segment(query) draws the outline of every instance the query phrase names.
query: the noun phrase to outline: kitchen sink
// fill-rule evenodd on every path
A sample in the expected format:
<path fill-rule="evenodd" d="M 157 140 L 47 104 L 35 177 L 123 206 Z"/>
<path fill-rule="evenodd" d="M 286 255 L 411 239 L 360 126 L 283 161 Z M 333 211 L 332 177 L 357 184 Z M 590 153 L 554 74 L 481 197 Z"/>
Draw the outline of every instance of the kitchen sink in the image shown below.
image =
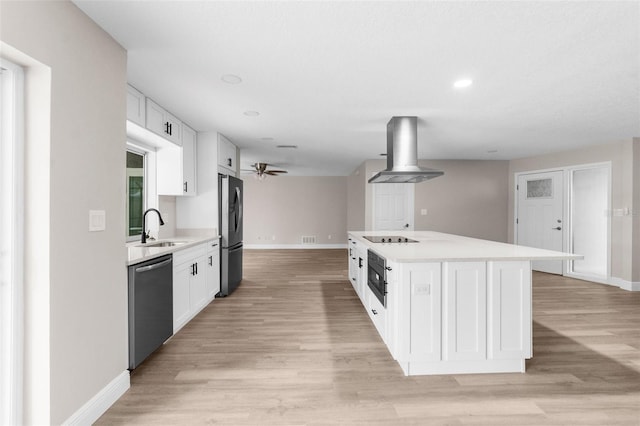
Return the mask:
<path fill-rule="evenodd" d="M 184 241 L 161 241 L 163 242 L 159 242 L 148 244 L 142 244 L 138 246 L 142 247 L 171 247 L 185 244 L 188 242 Z"/>

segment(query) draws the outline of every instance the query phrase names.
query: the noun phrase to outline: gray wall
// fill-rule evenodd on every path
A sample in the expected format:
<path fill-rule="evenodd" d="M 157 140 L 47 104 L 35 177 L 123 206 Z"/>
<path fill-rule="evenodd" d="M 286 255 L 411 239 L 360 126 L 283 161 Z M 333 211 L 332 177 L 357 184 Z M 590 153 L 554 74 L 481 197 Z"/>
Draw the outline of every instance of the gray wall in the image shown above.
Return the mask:
<path fill-rule="evenodd" d="M 25 424 L 60 424 L 127 368 L 127 287 L 125 263 L 125 193 L 126 51 L 70 2 L 5 2 L 0 15 L 0 38 L 3 42 L 2 55 L 26 66 L 25 231 Z M 88 213 L 90 209 L 106 210 L 106 232 L 88 232 Z"/>
<path fill-rule="evenodd" d="M 245 199 L 244 210 L 244 244 L 259 245 L 294 245 L 301 244 L 301 236 L 317 236 L 316 244 L 346 244 L 347 196 L 347 177 L 292 177 L 288 176 L 268 177 L 263 181 L 259 181 L 248 175 L 243 175 Z"/>
<path fill-rule="evenodd" d="M 514 235 L 514 225 L 513 221 L 515 197 L 514 184 L 514 174 L 518 172 L 531 171 L 610 161 L 612 168 L 611 196 L 612 200 L 612 209 L 633 208 L 634 152 L 640 149 L 640 138 L 634 141 L 629 140 L 622 142 L 599 145 L 581 149 L 516 160 L 512 160 L 509 164 L 509 187 L 508 191 L 509 199 L 509 241 L 513 241 Z M 612 216 L 611 221 L 611 276 L 632 282 L 633 252 L 633 233 L 632 216 Z M 635 210 L 639 209 L 640 205 L 636 205 Z M 638 276 L 634 281 L 639 281 Z"/>
<path fill-rule="evenodd" d="M 419 160 L 421 166 L 442 170 L 446 175 L 429 181 L 415 184 L 414 230 L 428 230 L 462 235 L 504 242 L 507 238 L 508 206 L 508 161 L 451 160 Z M 365 194 L 365 203 L 354 203 L 349 205 L 349 217 L 356 217 L 359 212 L 350 211 L 364 208 L 365 222 L 365 229 L 372 230 L 372 186 L 365 181 L 353 186 L 354 190 L 358 189 Z M 365 165 L 367 178 L 386 167 L 386 160 L 368 160 Z M 427 216 L 420 215 L 421 209 L 427 209 Z"/>

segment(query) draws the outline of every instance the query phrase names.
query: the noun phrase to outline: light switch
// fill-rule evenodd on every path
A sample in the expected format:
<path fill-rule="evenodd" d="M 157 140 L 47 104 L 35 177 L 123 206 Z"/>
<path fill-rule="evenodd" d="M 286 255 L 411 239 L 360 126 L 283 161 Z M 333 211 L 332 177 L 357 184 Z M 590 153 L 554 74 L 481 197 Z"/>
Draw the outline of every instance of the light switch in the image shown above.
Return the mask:
<path fill-rule="evenodd" d="M 106 228 L 106 212 L 103 210 L 89 210 L 89 231 L 91 232 L 104 231 Z"/>
<path fill-rule="evenodd" d="M 421 209 L 420 214 L 424 216 L 425 215 L 427 215 L 427 209 Z"/>

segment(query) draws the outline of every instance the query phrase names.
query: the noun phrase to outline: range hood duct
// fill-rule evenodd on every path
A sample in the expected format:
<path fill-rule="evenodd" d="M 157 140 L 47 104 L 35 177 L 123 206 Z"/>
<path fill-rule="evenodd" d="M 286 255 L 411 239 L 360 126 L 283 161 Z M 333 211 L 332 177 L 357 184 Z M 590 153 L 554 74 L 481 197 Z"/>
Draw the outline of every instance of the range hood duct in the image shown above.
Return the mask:
<path fill-rule="evenodd" d="M 369 179 L 368 183 L 417 183 L 437 177 L 442 176 L 444 172 L 432 169 L 424 168 L 419 167 L 417 163 L 417 117 L 392 117 L 387 126 L 387 168 Z"/>

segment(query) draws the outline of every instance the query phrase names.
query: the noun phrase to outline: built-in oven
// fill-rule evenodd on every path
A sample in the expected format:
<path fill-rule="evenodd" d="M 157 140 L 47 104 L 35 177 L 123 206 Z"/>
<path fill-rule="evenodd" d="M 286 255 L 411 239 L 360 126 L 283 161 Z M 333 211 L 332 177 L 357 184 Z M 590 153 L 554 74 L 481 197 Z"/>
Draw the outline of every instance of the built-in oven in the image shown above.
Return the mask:
<path fill-rule="evenodd" d="M 368 277 L 367 282 L 370 289 L 383 306 L 386 307 L 386 293 L 387 295 L 386 286 L 387 285 L 386 278 L 386 259 L 380 256 L 371 250 L 368 250 Z"/>

